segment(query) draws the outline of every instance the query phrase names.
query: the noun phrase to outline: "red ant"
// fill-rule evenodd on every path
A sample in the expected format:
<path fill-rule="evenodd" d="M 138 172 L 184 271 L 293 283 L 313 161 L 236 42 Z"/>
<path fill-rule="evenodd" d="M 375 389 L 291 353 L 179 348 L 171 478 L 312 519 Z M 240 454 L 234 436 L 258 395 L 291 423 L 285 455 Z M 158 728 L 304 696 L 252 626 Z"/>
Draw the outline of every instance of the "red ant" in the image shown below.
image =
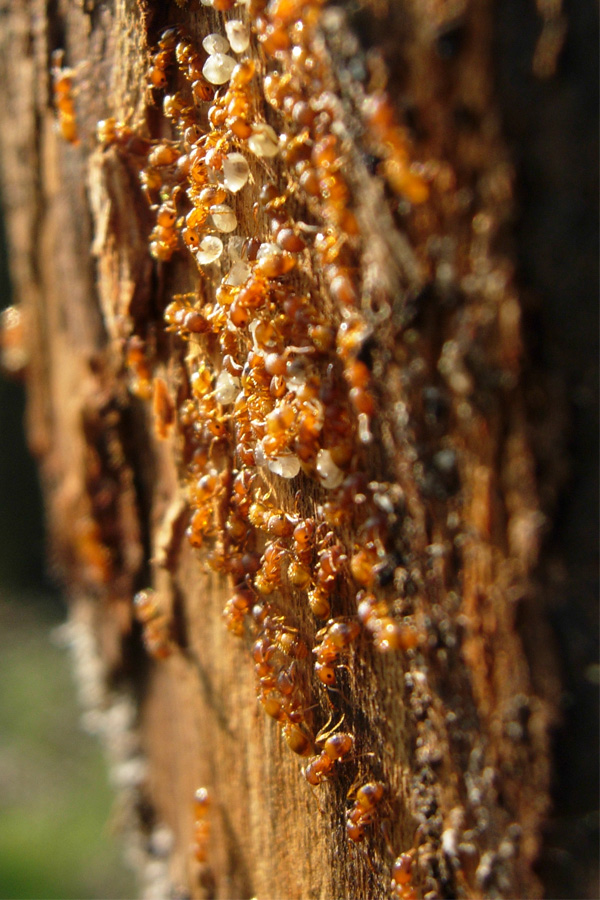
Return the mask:
<path fill-rule="evenodd" d="M 417 900 L 418 894 L 415 886 L 413 883 L 413 871 L 412 873 L 415 849 L 402 853 L 394 860 L 392 867 L 392 877 L 391 881 L 392 897 L 396 900 Z"/>
<path fill-rule="evenodd" d="M 365 828 L 374 823 L 377 808 L 385 793 L 385 786 L 380 782 L 367 782 L 357 790 L 354 804 L 346 813 L 346 829 L 348 838 L 356 843 L 362 842 L 365 835 Z"/>
<path fill-rule="evenodd" d="M 336 684 L 335 663 L 341 652 L 345 649 L 357 638 L 360 631 L 360 623 L 351 620 L 341 619 L 330 620 L 328 624 L 317 632 L 316 638 L 318 645 L 312 650 L 316 656 L 315 671 L 320 681 L 327 686 L 332 686 Z"/>
<path fill-rule="evenodd" d="M 195 859 L 202 864 L 206 861 L 208 840 L 210 835 L 210 822 L 208 818 L 210 812 L 211 800 L 208 791 L 205 787 L 201 787 L 196 791 L 194 799 L 194 810 L 195 814 L 193 851 Z"/>
<path fill-rule="evenodd" d="M 341 720 L 330 733 L 323 730 L 316 736 L 315 745 L 322 745 L 322 752 L 309 762 L 303 771 L 304 776 L 309 784 L 316 786 L 320 784 L 327 778 L 332 777 L 336 761 L 340 761 L 353 750 L 355 741 L 353 735 L 347 732 L 336 732 L 335 728 L 339 727 Z M 329 721 L 324 728 L 327 728 Z"/>

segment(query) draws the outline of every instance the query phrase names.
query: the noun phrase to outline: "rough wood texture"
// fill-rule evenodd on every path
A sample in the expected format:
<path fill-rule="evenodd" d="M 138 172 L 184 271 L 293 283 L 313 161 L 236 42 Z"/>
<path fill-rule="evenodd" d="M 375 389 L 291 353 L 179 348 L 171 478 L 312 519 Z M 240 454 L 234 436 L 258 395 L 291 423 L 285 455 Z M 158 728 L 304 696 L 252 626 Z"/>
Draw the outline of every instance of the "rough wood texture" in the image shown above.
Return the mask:
<path fill-rule="evenodd" d="M 541 540 L 561 484 L 559 446 L 540 505 L 529 402 L 523 384 L 522 300 L 516 282 L 511 236 L 514 213 L 514 173 L 494 95 L 494 4 L 373 3 L 325 12 L 314 50 L 324 62 L 360 234 L 361 313 L 371 329 L 368 348 L 377 404 L 372 443 L 359 459 L 370 478 L 396 486 L 404 507 L 389 540 L 396 555 L 397 616 L 406 616 L 419 634 L 418 648 L 383 656 L 364 635 L 350 653 L 336 712 L 356 739 L 356 754 L 335 779 L 314 789 L 302 779 L 299 762 L 259 706 L 249 646 L 224 629 L 221 610 L 232 591 L 225 578 L 206 569 L 184 536 L 188 522 L 181 434 L 175 426 L 158 437 L 150 403 L 135 396 L 125 364 L 125 342 L 133 331 L 154 344 L 154 369 L 177 398 L 185 378 L 183 342 L 165 334 L 161 316 L 173 293 L 197 289 L 198 269 L 186 254 L 159 264 L 147 254 L 152 215 L 141 192 L 135 167 L 118 146 L 97 147 L 95 121 L 112 115 L 156 139 L 165 126 L 146 86 L 147 57 L 166 24 L 183 23 L 193 42 L 222 27 L 221 15 L 196 4 L 13 1 L 1 7 L 3 196 L 11 245 L 11 272 L 28 330 L 29 439 L 42 467 L 52 554 L 80 616 L 91 622 L 110 689 L 130 679 L 139 705 L 138 737 L 148 762 L 147 776 L 136 782 L 139 829 L 153 841 L 160 822 L 174 835 L 167 849 L 168 881 L 182 897 L 387 898 L 393 854 L 419 847 L 413 875 L 417 896 L 536 897 L 542 889 L 534 870 L 549 802 L 549 726 L 556 720 L 560 690 L 538 567 Z M 364 127 L 364 92 L 385 83 L 401 115 L 413 127 L 412 155 L 433 187 L 427 200 L 412 207 L 371 170 L 380 148 Z M 178 650 L 162 663 L 147 662 L 132 624 L 132 595 L 151 583 L 171 619 Z M 56 132 L 49 64 L 56 47 L 75 70 L 79 144 L 68 144 Z M 349 788 L 375 777 L 387 786 L 381 814 L 361 847 L 351 845 L 344 830 Z M 289 511 L 310 515 L 327 496 L 302 473 L 291 485 L 270 475 L 275 497 Z M 207 785 L 213 798 L 208 862 L 200 865 L 191 854 L 194 791 Z M 297 593 L 284 590 L 278 604 L 312 649 L 319 624 Z M 328 718 L 326 692 L 302 662 L 298 679 L 316 731 Z M 561 21 L 546 11 L 545 43 L 536 60 L 547 68 L 560 49 Z M 334 615 L 354 616 L 356 587 L 346 575 L 336 594 Z M 242 234 L 261 228 L 249 203 L 239 210 Z M 319 269 L 313 274 L 332 319 L 337 314 Z M 351 554 L 357 531 L 351 522 L 342 535 Z M 255 181 L 264 178 L 264 165 L 252 164 Z M 543 436 L 552 434 L 544 412 Z M 209 281 L 199 287 L 210 298 Z"/>

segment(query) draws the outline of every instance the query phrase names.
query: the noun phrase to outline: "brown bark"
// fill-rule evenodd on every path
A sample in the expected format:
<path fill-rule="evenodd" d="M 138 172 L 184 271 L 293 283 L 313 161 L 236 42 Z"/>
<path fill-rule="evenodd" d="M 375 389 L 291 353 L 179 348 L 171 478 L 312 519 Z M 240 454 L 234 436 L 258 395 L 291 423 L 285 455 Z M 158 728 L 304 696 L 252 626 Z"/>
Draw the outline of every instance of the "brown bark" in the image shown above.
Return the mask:
<path fill-rule="evenodd" d="M 403 504 L 389 536 L 396 571 L 392 610 L 417 630 L 417 648 L 379 655 L 365 634 L 347 656 L 341 696 L 328 695 L 302 660 L 298 666 L 302 698 L 317 732 L 332 708 L 356 741 L 356 755 L 316 790 L 306 783 L 279 727 L 260 710 L 249 645 L 224 629 L 222 611 L 232 584 L 208 568 L 183 535 L 189 521 L 183 426 L 156 426 L 150 403 L 135 395 L 125 363 L 125 343 L 132 333 L 144 336 L 155 375 L 164 379 L 176 405 L 185 393 L 184 343 L 165 332 L 161 314 L 174 293 L 199 290 L 209 302 L 215 290 L 183 253 L 159 264 L 147 252 L 153 217 L 139 186 L 135 161 L 120 146 L 98 147 L 95 121 L 113 115 L 156 140 L 166 126 L 147 86 L 147 59 L 165 25 L 181 22 L 197 46 L 205 33 L 223 30 L 221 15 L 205 7 L 119 0 L 112 4 L 23 2 L 5 4 L 2 39 L 2 169 L 13 281 L 28 329 L 28 429 L 45 484 L 52 557 L 65 579 L 77 618 L 91 622 L 110 691 L 131 681 L 138 706 L 137 734 L 148 764 L 146 777 L 134 781 L 140 831 L 151 842 L 164 822 L 174 835 L 167 861 L 169 883 L 182 895 L 229 897 L 387 897 L 393 854 L 419 848 L 413 868 L 417 896 L 537 896 L 541 888 L 534 871 L 549 801 L 549 734 L 560 692 L 538 567 L 542 532 L 555 508 L 540 504 L 523 361 L 522 310 L 511 246 L 514 177 L 494 93 L 492 4 L 464 4 L 452 18 L 443 3 L 366 4 L 353 16 L 325 14 L 316 47 L 332 92 L 359 234 L 361 313 L 371 332 L 368 345 L 377 408 L 368 452 L 358 449 L 355 463 Z M 411 207 L 368 168 L 380 148 L 365 132 L 362 95 L 381 81 L 387 64 L 390 94 L 414 128 L 411 158 L 428 164 L 429 198 Z M 177 650 L 162 663 L 146 660 L 132 617 L 132 595 L 150 584 L 169 616 Z M 79 144 L 69 144 L 58 134 L 48 62 L 58 46 L 75 72 Z M 375 779 L 385 784 L 385 799 L 360 848 L 346 839 L 344 816 L 353 803 L 352 785 Z M 329 495 L 303 473 L 291 485 L 270 474 L 274 497 L 289 513 L 312 515 Z M 202 784 L 213 797 L 208 861 L 200 865 L 189 852 L 194 830 L 192 798 Z M 311 650 L 319 625 L 299 593 L 283 587 L 277 605 Z M 355 585 L 346 571 L 335 594 L 334 615 L 356 616 Z M 252 208 L 257 190 L 239 207 L 240 233 L 267 237 Z M 312 282 L 333 321 L 339 314 L 313 254 Z M 354 520 L 341 532 L 349 555 L 365 537 Z M 561 471 L 546 479 L 546 490 L 559 491 Z M 231 446 L 215 459 L 226 472 Z M 265 165 L 255 164 L 254 180 L 264 178 Z"/>

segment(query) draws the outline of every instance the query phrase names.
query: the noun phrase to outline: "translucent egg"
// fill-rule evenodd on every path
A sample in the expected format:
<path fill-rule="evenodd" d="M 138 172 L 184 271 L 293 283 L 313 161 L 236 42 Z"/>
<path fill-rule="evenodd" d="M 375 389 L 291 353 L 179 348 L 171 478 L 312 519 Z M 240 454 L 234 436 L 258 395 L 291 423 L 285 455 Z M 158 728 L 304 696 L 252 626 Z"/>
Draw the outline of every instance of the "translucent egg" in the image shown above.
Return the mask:
<path fill-rule="evenodd" d="M 251 126 L 253 133 L 247 139 L 247 143 L 250 150 L 258 157 L 273 157 L 278 153 L 279 147 L 278 136 L 272 127 L 265 123 L 256 123 Z"/>
<path fill-rule="evenodd" d="M 251 274 L 250 266 L 246 263 L 240 260 L 233 264 L 225 280 L 226 285 L 239 286 L 245 283 Z"/>
<path fill-rule="evenodd" d="M 240 190 L 247 183 L 250 173 L 248 162 L 242 154 L 237 152 L 231 152 L 223 159 L 223 174 L 225 187 L 230 191 L 235 193 Z"/>
<path fill-rule="evenodd" d="M 195 255 L 198 264 L 205 265 L 212 263 L 219 259 L 223 251 L 223 242 L 216 236 L 212 235 L 208 235 L 203 238 Z"/>
<path fill-rule="evenodd" d="M 268 467 L 271 472 L 285 478 L 293 478 L 300 472 L 300 459 L 296 456 L 291 454 L 277 457 L 268 461 Z"/>
<path fill-rule="evenodd" d="M 258 466 L 263 467 L 267 465 L 267 458 L 262 447 L 262 444 L 259 442 L 254 449 L 255 460 L 255 464 Z"/>
<path fill-rule="evenodd" d="M 240 20 L 230 20 L 225 23 L 225 28 L 232 50 L 236 53 L 242 53 L 249 47 L 250 35 L 248 26 Z"/>
<path fill-rule="evenodd" d="M 230 48 L 228 40 L 223 35 L 216 33 L 211 33 L 204 38 L 202 42 L 203 49 L 210 55 L 221 54 L 227 53 Z"/>
<path fill-rule="evenodd" d="M 222 370 L 217 378 L 215 388 L 215 399 L 223 405 L 228 405 L 234 402 L 237 396 L 239 389 L 239 379 L 231 375 L 226 369 Z"/>
<path fill-rule="evenodd" d="M 203 75 L 209 83 L 218 85 L 226 83 L 230 79 L 232 72 L 236 65 L 236 60 L 232 57 L 226 54 L 218 52 L 209 56 L 204 64 L 202 71 Z"/>
<path fill-rule="evenodd" d="M 213 223 L 215 227 L 218 231 L 227 233 L 233 231 L 237 226 L 237 218 L 233 209 L 226 204 L 218 204 L 211 207 L 210 211 Z"/>
<path fill-rule="evenodd" d="M 227 248 L 230 260 L 233 264 L 241 259 L 243 249 L 246 238 L 241 235 L 235 235 L 228 238 Z"/>
<path fill-rule="evenodd" d="M 316 459 L 316 467 L 321 483 L 327 489 L 332 489 L 338 487 L 344 479 L 344 473 L 335 463 L 332 458 L 329 450 L 321 449 L 318 453 Z"/>

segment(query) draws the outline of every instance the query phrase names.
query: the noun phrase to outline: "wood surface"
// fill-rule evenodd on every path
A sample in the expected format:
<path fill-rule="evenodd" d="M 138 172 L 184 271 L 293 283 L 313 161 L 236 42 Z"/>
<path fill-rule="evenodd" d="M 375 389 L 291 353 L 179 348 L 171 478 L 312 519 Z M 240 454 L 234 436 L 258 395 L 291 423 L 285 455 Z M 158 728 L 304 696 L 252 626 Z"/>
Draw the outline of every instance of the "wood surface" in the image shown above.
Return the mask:
<path fill-rule="evenodd" d="M 183 249 L 162 264 L 147 252 L 153 219 L 131 161 L 119 146 L 99 147 L 95 122 L 113 115 L 155 141 L 166 132 L 159 103 L 147 84 L 148 60 L 164 27 L 181 24 L 195 45 L 233 16 L 190 3 L 4 0 L 0 35 L 2 191 L 10 243 L 11 274 L 27 330 L 28 435 L 43 474 L 51 559 L 67 587 L 76 620 L 89 622 L 99 648 L 108 705 L 125 690 L 136 699 L 135 759 L 141 751 L 148 767 L 134 778 L 135 829 L 145 854 L 145 894 L 221 898 L 389 898 L 393 856 L 412 850 L 416 897 L 534 897 L 543 891 L 535 867 L 550 806 L 550 727 L 556 722 L 561 688 L 539 564 L 543 534 L 548 530 L 564 475 L 555 465 L 541 502 L 522 325 L 525 302 L 516 276 L 514 170 L 496 94 L 494 46 L 497 14 L 492 3 L 369 2 L 321 12 L 317 50 L 329 80 L 359 234 L 361 312 L 370 327 L 369 349 L 376 408 L 371 445 L 357 452 L 357 467 L 394 490 L 401 506 L 390 537 L 397 565 L 394 613 L 419 634 L 416 648 L 381 655 L 363 633 L 344 659 L 341 694 L 328 693 L 310 670 L 318 622 L 299 593 L 284 586 L 276 603 L 310 649 L 298 668 L 302 694 L 315 735 L 333 715 L 356 740 L 355 751 L 336 777 L 313 789 L 301 775 L 302 765 L 258 703 L 249 637 L 241 640 L 225 628 L 221 611 L 233 588 L 184 537 L 190 515 L 180 427 L 159 434 L 151 402 L 136 396 L 125 360 L 127 338 L 137 332 L 154 347 L 153 374 L 164 379 L 174 402 L 181 393 L 186 345 L 165 329 L 162 314 L 173 294 L 199 290 L 207 301 L 215 287 Z M 362 111 L 369 86 L 385 87 L 410 139 L 410 152 L 431 186 L 426 202 L 411 204 L 386 184 Z M 170 619 L 176 651 L 161 662 L 147 658 L 132 611 L 132 595 L 151 585 Z M 59 47 L 75 73 L 78 144 L 68 143 L 58 132 L 50 54 Z M 361 846 L 347 840 L 344 820 L 358 784 L 374 779 L 385 784 L 385 798 Z M 289 482 L 266 472 L 273 498 L 290 514 L 317 515 L 327 493 L 304 473 Z M 205 863 L 193 858 L 194 792 L 202 785 L 211 792 L 211 835 Z M 548 67 L 560 49 L 560 22 L 547 12 L 537 64 Z M 334 616 L 356 616 L 356 585 L 346 571 L 335 592 Z M 255 217 L 252 193 L 238 204 L 239 233 L 266 238 L 264 221 Z M 285 186 L 284 165 L 252 161 L 256 189 L 266 173 Z M 545 401 L 544 439 L 561 432 L 561 410 Z M 312 259 L 320 304 L 337 316 L 324 276 Z M 254 100 L 277 129 L 282 118 L 265 104 L 258 78 Z M 341 534 L 349 555 L 360 536 L 352 521 Z M 171 835 L 157 850 L 158 835 Z"/>

